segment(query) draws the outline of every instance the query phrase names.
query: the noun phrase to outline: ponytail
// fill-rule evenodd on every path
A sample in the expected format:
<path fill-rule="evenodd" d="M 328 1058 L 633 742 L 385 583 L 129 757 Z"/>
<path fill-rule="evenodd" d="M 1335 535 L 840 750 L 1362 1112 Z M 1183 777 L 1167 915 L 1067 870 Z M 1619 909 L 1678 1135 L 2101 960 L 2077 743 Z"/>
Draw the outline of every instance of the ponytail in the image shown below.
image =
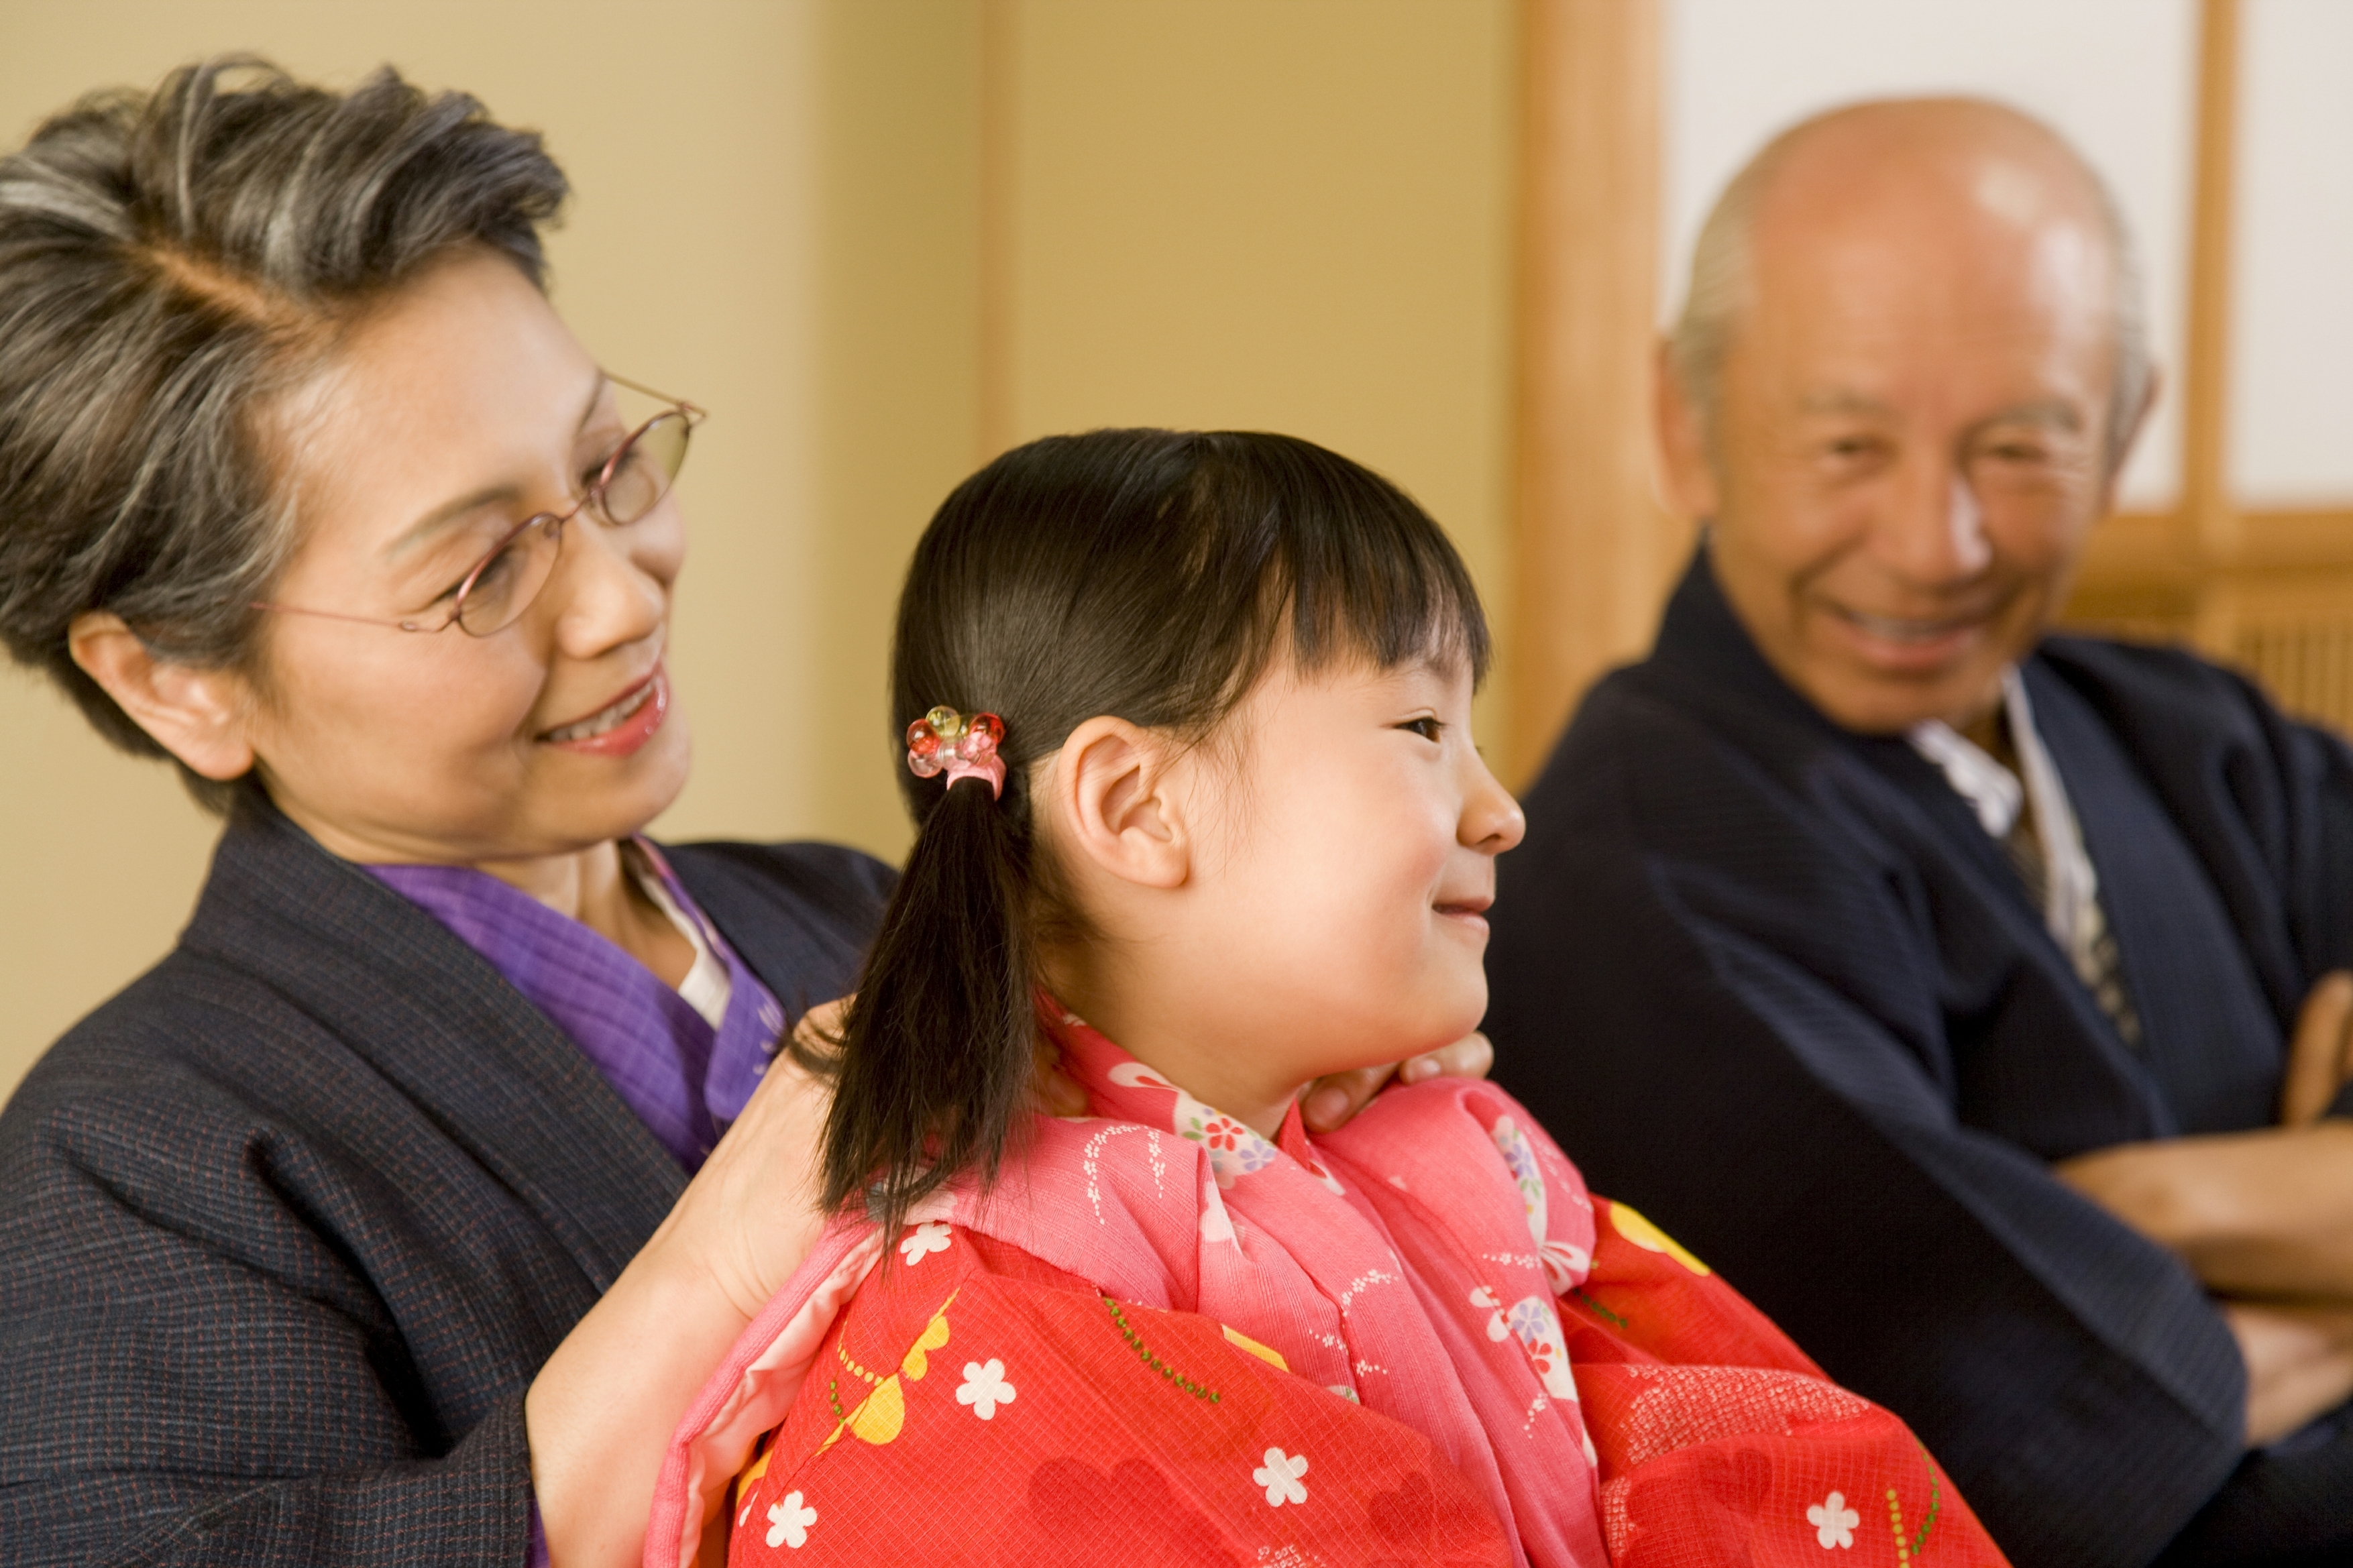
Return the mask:
<path fill-rule="evenodd" d="M 983 777 L 953 782 L 925 816 L 866 963 L 830 1069 L 836 1082 L 823 1146 L 822 1201 L 827 1212 L 839 1211 L 864 1194 L 864 1209 L 893 1234 L 912 1207 L 965 1170 L 977 1168 L 984 1184 L 993 1181 L 1033 1080 L 1037 1036 L 1034 947 L 1026 916 L 1032 895 L 1027 782 L 1017 766 L 997 799 Z M 796 1059 L 815 1064 L 797 1044 Z"/>

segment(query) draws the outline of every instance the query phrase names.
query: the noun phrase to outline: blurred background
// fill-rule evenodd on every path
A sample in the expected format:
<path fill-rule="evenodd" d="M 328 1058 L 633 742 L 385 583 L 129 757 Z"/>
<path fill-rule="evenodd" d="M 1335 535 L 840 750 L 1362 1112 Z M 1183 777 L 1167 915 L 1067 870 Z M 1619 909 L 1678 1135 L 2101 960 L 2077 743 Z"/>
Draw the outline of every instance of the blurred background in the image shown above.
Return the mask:
<path fill-rule="evenodd" d="M 894 857 L 905 845 L 881 704 L 888 626 L 905 552 L 948 488 L 1006 445 L 1050 432 L 1114 424 L 1276 428 L 1323 441 L 1401 481 L 1452 531 L 1486 595 L 1503 655 L 1477 716 L 1489 755 L 1514 784 L 1529 778 L 1591 676 L 1643 650 L 1691 533 L 1653 500 L 1645 421 L 1651 342 L 1716 188 L 1771 131 L 1813 110 L 1866 95 L 1955 90 L 1997 95 L 2052 120 L 2107 174 L 2139 238 L 2166 391 L 2112 519 L 2094 540 L 2074 619 L 2193 643 L 2255 668 L 2294 709 L 2353 722 L 2353 5 L 2345 0 L 0 0 L 0 142 L 11 146 L 88 89 L 152 83 L 182 61 L 245 49 L 340 86 L 388 61 L 422 84 L 469 89 L 507 122 L 542 129 L 576 192 L 552 248 L 556 304 L 605 363 L 714 411 L 681 488 L 695 533 L 670 661 L 697 735 L 694 781 L 657 830 L 666 837 L 827 837 Z M 60 1029 L 165 952 L 190 908 L 215 833 L 163 768 L 110 753 L 47 688 L 0 670 L 0 1095 Z"/>

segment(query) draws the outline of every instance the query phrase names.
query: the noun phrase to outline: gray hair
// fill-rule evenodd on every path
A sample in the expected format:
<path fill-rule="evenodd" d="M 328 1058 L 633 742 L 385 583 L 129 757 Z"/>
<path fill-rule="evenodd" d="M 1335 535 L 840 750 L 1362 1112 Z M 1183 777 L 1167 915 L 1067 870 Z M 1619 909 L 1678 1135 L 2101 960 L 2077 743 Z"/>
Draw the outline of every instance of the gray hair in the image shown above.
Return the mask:
<path fill-rule="evenodd" d="M 45 123 L 22 150 L 0 160 L 0 638 L 17 663 L 47 671 L 109 741 L 138 755 L 165 753 L 70 658 L 67 635 L 78 616 L 110 610 L 161 658 L 206 668 L 249 668 L 257 612 L 292 546 L 291 516 L 260 421 L 275 398 L 319 370 L 346 327 L 369 307 L 460 247 L 491 247 L 543 288 L 539 226 L 555 217 L 568 187 L 536 135 L 495 125 L 476 100 L 455 91 L 428 96 L 386 67 L 344 95 L 301 84 L 260 59 L 237 56 L 180 68 L 153 91 L 96 93 Z M 219 810 L 235 790 L 181 770 L 200 802 Z"/>
<path fill-rule="evenodd" d="M 1667 340 L 1667 366 L 1697 409 L 1713 441 L 1722 366 L 1735 331 L 1752 301 L 1752 241 L 1755 219 L 1774 175 L 1796 145 L 1819 125 L 1862 105 L 1826 111 L 1784 130 L 1765 145 L 1729 182 L 1708 214 L 1695 245 L 1683 307 Z M 2133 236 L 2105 180 L 2065 139 L 2042 121 L 2007 106 L 1982 104 L 2038 131 L 2074 165 L 2094 195 L 2111 259 L 2111 329 L 2115 357 L 2105 454 L 2111 469 L 2121 463 L 2151 384 L 2153 369 L 2148 343 L 2142 276 Z"/>

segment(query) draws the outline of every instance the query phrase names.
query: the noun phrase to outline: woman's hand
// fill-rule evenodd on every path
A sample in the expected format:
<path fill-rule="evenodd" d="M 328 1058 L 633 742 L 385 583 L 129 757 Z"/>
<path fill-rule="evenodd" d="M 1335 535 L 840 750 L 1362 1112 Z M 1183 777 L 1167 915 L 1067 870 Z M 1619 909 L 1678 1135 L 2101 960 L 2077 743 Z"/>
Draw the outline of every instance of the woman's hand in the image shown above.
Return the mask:
<path fill-rule="evenodd" d="M 1396 1063 L 1331 1075 L 1310 1085 L 1302 1097 L 1303 1118 L 1311 1131 L 1327 1132 L 1345 1124 L 1393 1078 L 1409 1085 L 1441 1076 L 1484 1079 L 1492 1067 L 1494 1052 L 1485 1035 L 1474 1032 L 1451 1045 Z M 1043 1109 L 1057 1116 L 1082 1117 L 1090 1113 L 1086 1092 L 1041 1053 L 1037 1091 Z"/>
<path fill-rule="evenodd" d="M 1479 1079 L 1487 1077 L 1493 1061 L 1493 1045 L 1482 1033 L 1475 1032 L 1449 1046 L 1393 1064 L 1328 1076 L 1311 1084 L 1301 1100 L 1303 1118 L 1310 1131 L 1329 1132 L 1352 1120 L 1393 1077 L 1402 1083 L 1413 1084 L 1441 1076 Z"/>
<path fill-rule="evenodd" d="M 640 1560 L 654 1486 L 675 1428 L 713 1367 L 809 1253 L 826 1226 L 813 1202 L 818 1153 L 830 1100 L 829 1089 L 779 1051 L 761 1086 L 647 1245 L 556 1350 L 530 1387 L 525 1405 L 535 1495 L 554 1568 L 633 1568 Z M 796 1034 L 815 1040 L 838 1031 L 840 1003 L 805 1016 Z"/>

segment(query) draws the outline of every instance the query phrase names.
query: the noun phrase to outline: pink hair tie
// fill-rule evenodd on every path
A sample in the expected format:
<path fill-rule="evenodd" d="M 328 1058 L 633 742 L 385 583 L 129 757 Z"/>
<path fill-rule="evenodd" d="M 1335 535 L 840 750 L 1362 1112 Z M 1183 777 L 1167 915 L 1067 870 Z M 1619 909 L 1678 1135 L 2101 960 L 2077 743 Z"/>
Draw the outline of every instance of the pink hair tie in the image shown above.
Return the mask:
<path fill-rule="evenodd" d="M 918 777 L 928 778 L 945 773 L 948 787 L 964 777 L 980 777 L 989 782 L 993 798 L 1001 797 L 1006 767 L 997 752 L 1005 732 L 1002 719 L 992 713 L 977 713 L 968 720 L 952 709 L 941 705 L 910 724 L 906 732 L 908 766 Z"/>

